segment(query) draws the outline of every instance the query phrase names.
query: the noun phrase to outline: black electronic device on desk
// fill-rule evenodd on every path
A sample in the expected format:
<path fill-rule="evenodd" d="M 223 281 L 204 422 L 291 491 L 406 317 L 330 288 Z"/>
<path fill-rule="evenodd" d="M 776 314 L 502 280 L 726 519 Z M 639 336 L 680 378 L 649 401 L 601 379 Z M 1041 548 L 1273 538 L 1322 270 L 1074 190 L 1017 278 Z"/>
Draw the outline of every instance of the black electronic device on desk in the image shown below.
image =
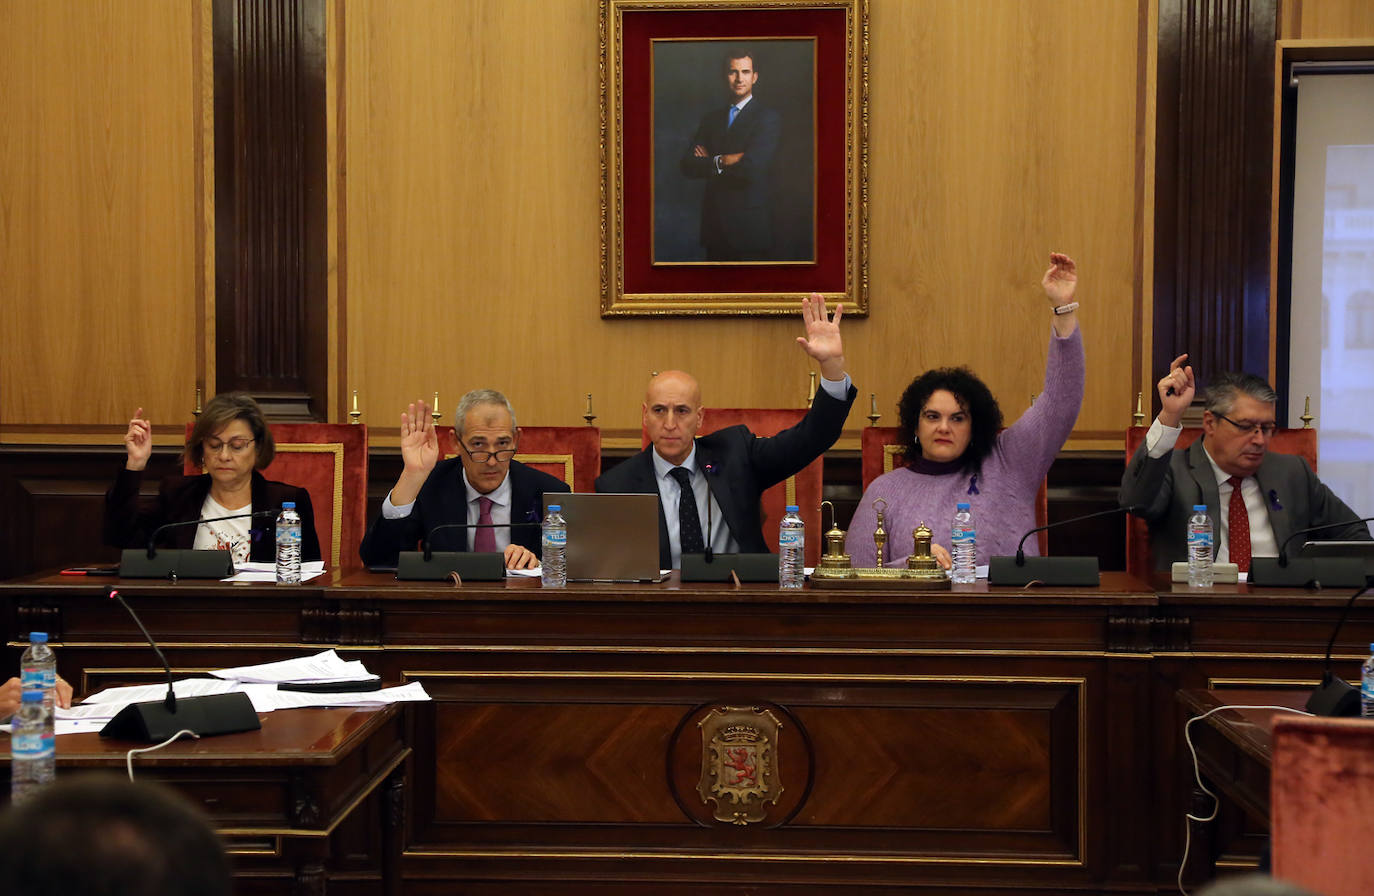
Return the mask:
<path fill-rule="evenodd" d="M 771 553 L 690 553 L 681 556 L 680 582 L 731 582 L 736 578 L 741 582 L 777 583 L 779 579 L 779 556 Z"/>

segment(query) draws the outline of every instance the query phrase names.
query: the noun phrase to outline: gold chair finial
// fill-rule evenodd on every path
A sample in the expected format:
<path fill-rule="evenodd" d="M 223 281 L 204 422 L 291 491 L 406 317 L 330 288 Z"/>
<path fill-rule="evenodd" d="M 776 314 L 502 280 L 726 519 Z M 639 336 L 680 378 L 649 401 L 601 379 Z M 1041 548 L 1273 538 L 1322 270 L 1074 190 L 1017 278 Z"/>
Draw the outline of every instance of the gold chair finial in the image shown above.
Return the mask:
<path fill-rule="evenodd" d="M 198 384 L 195 391 L 195 404 L 192 413 L 193 417 L 197 417 L 201 414 L 203 409 L 202 404 L 202 388 Z"/>
<path fill-rule="evenodd" d="M 433 401 L 431 416 L 434 423 L 436 425 L 440 422 L 442 415 L 441 411 L 439 409 L 439 393 L 435 390 Z"/>
<path fill-rule="evenodd" d="M 1303 422 L 1303 429 L 1312 429 L 1312 423 L 1315 418 L 1311 413 L 1311 402 L 1310 395 L 1305 397 L 1304 412 L 1300 418 Z"/>
<path fill-rule="evenodd" d="M 356 425 L 360 423 L 361 413 L 358 406 L 358 390 L 354 389 L 352 392 L 352 407 L 349 413 L 350 423 Z"/>
<path fill-rule="evenodd" d="M 1132 416 L 1132 426 L 1143 426 L 1145 422 L 1145 415 L 1143 411 L 1143 392 L 1137 391 L 1135 410 Z"/>
<path fill-rule="evenodd" d="M 867 416 L 871 426 L 876 426 L 881 416 L 877 411 L 876 398 L 876 393 L 870 393 L 870 412 Z"/>
<path fill-rule="evenodd" d="M 593 411 L 593 397 L 591 392 L 586 393 L 586 412 L 582 415 L 586 425 L 591 426 L 596 417 Z"/>

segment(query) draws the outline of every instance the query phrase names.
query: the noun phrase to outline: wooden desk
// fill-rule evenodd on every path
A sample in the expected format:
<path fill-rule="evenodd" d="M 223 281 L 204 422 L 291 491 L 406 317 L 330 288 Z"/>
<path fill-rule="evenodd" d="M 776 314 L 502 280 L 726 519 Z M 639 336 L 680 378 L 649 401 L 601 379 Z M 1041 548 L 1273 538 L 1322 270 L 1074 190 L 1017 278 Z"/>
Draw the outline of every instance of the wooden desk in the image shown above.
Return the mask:
<path fill-rule="evenodd" d="M 299 587 L 127 581 L 121 587 L 179 670 L 193 671 L 272 660 L 333 646 L 394 682 L 420 680 L 435 699 L 408 712 L 413 771 L 402 868 L 406 894 L 508 892 L 514 881 L 542 892 L 688 892 L 705 881 L 746 883 L 754 893 L 780 893 L 827 884 L 839 890 L 921 885 L 935 892 L 1167 893 L 1181 852 L 1184 781 L 1177 691 L 1228 682 L 1313 681 L 1341 599 L 1232 591 L 1163 593 L 1118 573 L 1105 573 L 1100 589 L 990 589 L 982 583 L 939 594 L 820 591 L 678 583 L 643 587 L 580 585 L 548 592 L 531 579 L 456 588 L 353 571 Z M 54 632 L 61 670 L 81 690 L 160 675 L 132 623 L 103 597 L 104 584 L 45 576 L 0 585 L 0 617 L 13 657 L 30 629 Z M 781 724 L 772 740 L 782 792 L 757 823 L 719 822 L 697 790 L 703 774 L 703 725 L 715 707 L 767 708 Z M 1353 667 L 1374 635 L 1374 610 L 1357 605 L 1336 654 Z"/>
<path fill-rule="evenodd" d="M 301 709 L 263 714 L 261 730 L 198 740 L 181 740 L 157 752 L 134 757 L 135 778 L 166 783 L 203 807 L 224 840 L 233 864 L 236 894 L 280 894 L 290 885 L 299 894 L 348 893 L 399 893 L 399 863 L 405 763 L 411 751 L 404 745 L 401 710 L 395 706 L 378 709 Z M 125 751 L 142 744 L 104 739 L 93 733 L 60 736 L 57 740 L 58 775 L 75 770 L 101 769 L 125 775 Z M 3 766 L 7 775 L 9 758 L 6 738 Z"/>

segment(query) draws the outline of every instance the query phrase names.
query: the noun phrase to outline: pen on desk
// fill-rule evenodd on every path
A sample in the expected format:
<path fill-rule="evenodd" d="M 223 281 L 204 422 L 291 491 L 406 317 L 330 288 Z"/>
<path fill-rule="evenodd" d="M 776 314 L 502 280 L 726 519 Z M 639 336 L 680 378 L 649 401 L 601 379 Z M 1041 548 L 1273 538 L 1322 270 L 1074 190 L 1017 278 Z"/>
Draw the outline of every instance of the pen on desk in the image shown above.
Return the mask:
<path fill-rule="evenodd" d="M 108 568 L 96 567 L 73 567 L 71 568 L 65 568 L 60 571 L 60 575 L 79 576 L 118 576 L 118 569 L 113 567 Z"/>

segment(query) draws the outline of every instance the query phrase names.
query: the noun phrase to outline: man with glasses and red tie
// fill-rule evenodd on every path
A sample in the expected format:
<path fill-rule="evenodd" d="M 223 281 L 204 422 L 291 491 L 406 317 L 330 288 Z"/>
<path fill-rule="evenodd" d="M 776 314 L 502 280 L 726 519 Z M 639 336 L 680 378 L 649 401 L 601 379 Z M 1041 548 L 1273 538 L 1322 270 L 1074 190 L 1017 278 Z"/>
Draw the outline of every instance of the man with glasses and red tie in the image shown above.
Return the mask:
<path fill-rule="evenodd" d="M 507 569 L 530 569 L 540 564 L 542 499 L 545 492 L 569 492 L 568 485 L 555 477 L 513 460 L 520 439 L 514 411 L 506 397 L 496 390 L 474 390 L 463 396 L 455 412 L 457 457 L 438 462 L 438 440 L 430 410 L 423 401 L 410 404 L 401 419 L 401 446 L 404 469 L 359 548 L 362 561 L 369 566 L 396 566 L 400 551 L 413 550 L 438 525 L 463 524 L 435 534 L 431 547 L 441 551 L 503 552 Z"/>
<path fill-rule="evenodd" d="M 1370 531 L 1354 512 L 1320 481 L 1304 459 L 1267 450 L 1277 426 L 1275 419 L 1276 393 L 1266 381 L 1250 373 L 1220 373 L 1204 393 L 1203 436 L 1184 449 L 1176 449 L 1183 413 L 1192 402 L 1197 386 L 1185 353 L 1174 360 L 1169 373 L 1157 383 L 1162 408 L 1124 474 L 1119 500 L 1122 507 L 1141 506 L 1150 528 L 1152 552 L 1156 569 L 1168 569 L 1173 562 L 1187 558 L 1186 527 L 1194 505 L 1205 504 L 1216 525 L 1215 561 L 1236 563 L 1240 571 L 1248 573 L 1252 556 L 1273 557 L 1288 536 L 1307 527 L 1331 526 L 1311 537 L 1321 540 L 1370 540 Z"/>

